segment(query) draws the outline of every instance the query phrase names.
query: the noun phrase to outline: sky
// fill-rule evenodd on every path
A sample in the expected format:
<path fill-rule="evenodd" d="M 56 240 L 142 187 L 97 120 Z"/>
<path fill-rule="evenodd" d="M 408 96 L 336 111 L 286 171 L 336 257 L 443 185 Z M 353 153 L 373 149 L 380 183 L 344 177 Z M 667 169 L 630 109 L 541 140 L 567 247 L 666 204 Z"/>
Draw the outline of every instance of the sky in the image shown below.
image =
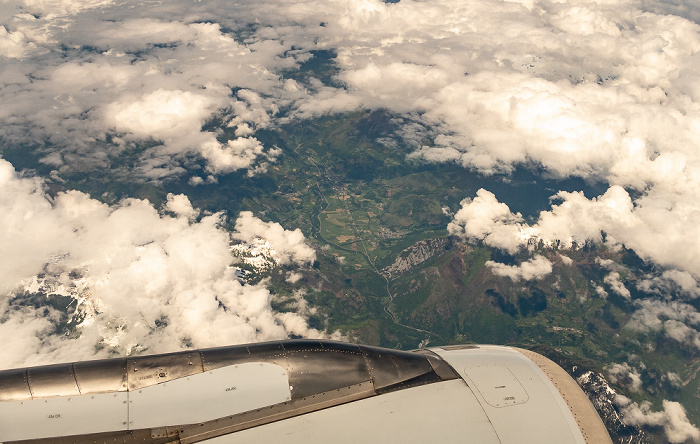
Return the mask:
<path fill-rule="evenodd" d="M 46 188 L 67 173 L 95 174 L 109 166 L 108 158 L 148 141 L 162 141 L 143 152 L 131 176 L 163 185 L 175 177 L 196 185 L 235 171 L 260 176 L 285 153 L 256 139 L 254 132 L 290 121 L 362 109 L 386 109 L 410 121 L 397 136 L 414 147 L 413 157 L 440 164 L 455 164 L 486 174 L 507 174 L 517 167 L 530 168 L 549 178 L 579 177 L 608 187 L 600 196 L 553 191 L 550 208 L 527 220 L 484 189 L 465 197 L 447 228 L 452 234 L 514 253 L 533 239 L 570 246 L 590 240 L 619 249 L 623 244 L 662 270 L 635 284 L 659 297 L 638 302 L 629 329 L 661 332 L 677 342 L 700 348 L 700 313 L 687 302 L 700 296 L 700 16 L 699 3 L 679 0 L 473 0 L 402 1 L 390 4 L 372 0 L 242 1 L 0 0 L 0 143 L 7 146 L 27 146 L 41 153 L 41 162 L 53 170 L 49 178 L 28 177 L 3 159 L 0 164 L 0 335 L 19 338 L 0 347 L 13 366 L 89 357 L 115 348 L 127 351 L 138 345 L 152 351 L 279 338 L 292 334 L 317 337 L 324 334 L 308 327 L 304 311 L 310 309 L 300 294 L 298 313 L 276 313 L 265 282 L 245 287 L 232 276 L 230 242 L 266 240 L 299 275 L 315 257 L 299 229 L 280 226 L 247 211 L 238 216 L 232 234 L 223 229 L 223 214 L 203 214 L 182 195 L 171 195 L 163 208 L 132 198 L 108 206 L 74 190 L 50 198 Z M 17 307 L 13 298 L 21 288 L 55 288 L 76 298 L 88 314 L 80 337 L 69 341 L 46 334 L 58 322 L 59 314 Z M 312 57 L 312 50 L 334 50 L 338 70 L 333 85 L 313 80 L 305 85 L 282 75 Z M 535 254 L 520 265 L 488 264 L 494 273 L 517 281 L 536 280 L 552 272 L 551 261 Z M 617 264 L 601 264 L 609 271 L 605 282 L 623 297 L 630 298 Z M 205 124 L 219 118 L 236 136 L 223 144 Z M 700 436 L 695 428 L 670 427 L 669 439 Z M 678 419 L 677 406 L 669 402 L 665 417 Z M 638 406 L 629 417 L 645 418 L 649 410 Z"/>

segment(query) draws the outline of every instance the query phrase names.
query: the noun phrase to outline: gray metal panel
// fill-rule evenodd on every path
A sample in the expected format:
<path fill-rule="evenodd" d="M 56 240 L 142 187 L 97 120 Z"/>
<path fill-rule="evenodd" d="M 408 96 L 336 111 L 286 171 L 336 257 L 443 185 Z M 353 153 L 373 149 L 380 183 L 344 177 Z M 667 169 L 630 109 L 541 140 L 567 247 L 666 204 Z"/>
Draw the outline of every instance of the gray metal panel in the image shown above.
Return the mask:
<path fill-rule="evenodd" d="M 198 373 L 202 373 L 203 369 L 201 357 L 198 351 L 151 356 L 127 358 L 127 370 L 128 388 L 130 391 L 173 380 Z"/>
<path fill-rule="evenodd" d="M 426 349 L 421 349 L 414 352 L 422 355 L 426 357 L 434 371 L 438 376 L 442 380 L 448 380 L 460 378 L 459 374 L 445 361 L 438 355 L 431 351 Z"/>
<path fill-rule="evenodd" d="M 173 439 L 170 437 L 153 437 L 153 432 L 149 429 L 144 430 L 130 431 L 111 432 L 80 436 L 55 437 L 50 439 L 36 439 L 22 440 L 20 444 L 116 444 L 173 444 Z M 4 443 L 9 444 L 9 442 Z"/>
<path fill-rule="evenodd" d="M 361 346 L 362 351 L 365 353 L 365 359 L 375 385 L 375 389 L 380 389 L 432 372 L 432 367 L 425 356 L 416 353 L 404 352 L 376 347 Z"/>
<path fill-rule="evenodd" d="M 299 352 L 322 351 L 325 349 L 332 349 L 335 351 L 341 351 L 340 347 L 336 347 L 336 343 L 327 344 L 325 348 L 323 341 L 305 340 L 303 341 L 285 341 L 280 343 L 285 353 L 294 352 Z M 347 344 L 351 346 L 347 348 L 347 351 L 359 352 L 359 346 L 352 344 Z M 255 353 L 255 345 L 251 345 L 251 353 Z M 327 346 L 332 345 L 332 347 Z"/>
<path fill-rule="evenodd" d="M 74 374 L 81 394 L 127 391 L 127 361 L 125 358 L 120 360 L 104 360 L 77 362 L 73 364 Z"/>
<path fill-rule="evenodd" d="M 233 346 L 231 347 L 220 347 L 200 350 L 200 355 L 203 368 L 203 371 L 210 371 L 229 365 L 251 361 L 251 356 L 247 346 Z"/>
<path fill-rule="evenodd" d="M 42 397 L 71 396 L 79 395 L 80 393 L 74 376 L 72 364 L 59 364 L 55 365 L 27 368 L 27 379 L 31 393 L 33 398 Z"/>
<path fill-rule="evenodd" d="M 252 355 L 270 356 L 275 355 L 281 353 L 285 351 L 285 347 L 281 341 L 275 341 L 273 342 L 253 343 L 246 346 L 251 354 Z M 305 341 L 298 341 L 299 343 L 309 347 L 310 348 L 314 348 L 319 343 L 316 341 Z"/>
<path fill-rule="evenodd" d="M 19 400 L 31 399 L 31 394 L 27 380 L 26 369 L 15 369 L 2 372 L 2 377 L 0 377 L 0 401 Z"/>
<path fill-rule="evenodd" d="M 418 383 L 430 383 L 442 378 L 433 374 L 433 368 L 427 356 L 423 354 L 343 343 L 327 341 L 312 341 L 302 340 L 253 344 L 246 347 L 231 347 L 201 350 L 203 366 L 206 371 L 237 363 L 250 362 L 264 362 L 273 363 L 284 368 L 289 372 L 293 399 L 359 383 L 369 379 L 373 380 L 376 389 L 381 389 L 414 379 L 426 374 L 432 374 L 436 378 L 413 382 Z M 443 370 L 442 374 L 449 375 L 448 380 L 456 376 L 444 366 L 439 366 L 437 362 L 440 358 L 433 355 L 433 361 Z"/>
<path fill-rule="evenodd" d="M 361 383 L 370 379 L 370 373 L 367 368 L 363 356 L 359 353 L 355 354 L 341 353 L 334 351 L 321 351 L 310 353 L 299 351 L 277 359 L 273 361 L 289 371 L 293 399 L 299 398 L 343 387 Z"/>
<path fill-rule="evenodd" d="M 288 372 L 292 389 L 292 400 L 372 380 L 378 392 L 392 391 L 454 378 L 455 374 L 449 366 L 437 356 L 425 351 L 418 353 L 330 341 L 293 340 L 201 350 L 142 357 L 135 357 L 39 367 L 27 369 L 0 371 L 0 384 L 3 400 L 19 400 L 23 399 L 138 390 L 166 382 L 232 365 L 255 362 L 277 364 Z"/>
<path fill-rule="evenodd" d="M 438 347 L 441 349 L 447 351 L 461 350 L 478 349 L 479 347 L 478 345 L 470 344 L 461 344 L 457 345 L 451 345 Z"/>

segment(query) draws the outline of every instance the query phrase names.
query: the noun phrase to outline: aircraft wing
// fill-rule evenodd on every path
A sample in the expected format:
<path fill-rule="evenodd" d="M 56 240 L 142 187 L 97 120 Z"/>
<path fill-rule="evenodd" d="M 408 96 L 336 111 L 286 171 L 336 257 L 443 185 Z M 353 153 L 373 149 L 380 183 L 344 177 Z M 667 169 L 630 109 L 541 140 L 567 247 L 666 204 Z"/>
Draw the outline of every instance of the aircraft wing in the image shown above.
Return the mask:
<path fill-rule="evenodd" d="M 282 441 L 291 443 L 422 442 L 504 443 L 611 443 L 602 421 L 584 393 L 562 368 L 537 353 L 514 348 L 484 345 L 447 346 L 409 352 L 331 341 L 294 340 L 188 351 L 168 354 L 82 362 L 0 371 L 0 443 L 94 443 L 202 443 L 221 444 Z"/>

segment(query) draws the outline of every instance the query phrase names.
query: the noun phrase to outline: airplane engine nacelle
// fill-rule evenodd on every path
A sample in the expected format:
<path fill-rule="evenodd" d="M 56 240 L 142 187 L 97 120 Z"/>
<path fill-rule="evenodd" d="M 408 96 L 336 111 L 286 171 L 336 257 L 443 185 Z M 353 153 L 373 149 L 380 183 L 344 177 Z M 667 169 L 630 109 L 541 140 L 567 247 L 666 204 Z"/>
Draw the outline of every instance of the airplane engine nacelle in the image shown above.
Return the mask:
<path fill-rule="evenodd" d="M 602 421 L 578 385 L 558 365 L 536 353 L 507 347 L 472 345 L 442 347 L 408 352 L 329 341 L 282 341 L 157 355 L 82 362 L 0 371 L 0 442 L 47 443 L 243 443 L 280 441 L 289 442 L 462 442 L 485 443 L 611 443 Z"/>

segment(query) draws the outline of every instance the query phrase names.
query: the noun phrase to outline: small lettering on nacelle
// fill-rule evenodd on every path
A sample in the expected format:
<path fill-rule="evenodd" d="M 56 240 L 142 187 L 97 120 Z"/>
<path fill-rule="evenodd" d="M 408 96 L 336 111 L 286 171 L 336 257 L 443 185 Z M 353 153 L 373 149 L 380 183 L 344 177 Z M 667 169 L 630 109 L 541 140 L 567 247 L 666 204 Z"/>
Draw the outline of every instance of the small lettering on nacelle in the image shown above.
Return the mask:
<path fill-rule="evenodd" d="M 227 392 L 234 391 L 238 388 L 234 386 L 235 387 L 229 387 L 224 390 Z"/>
<path fill-rule="evenodd" d="M 61 418 L 61 414 L 49 414 L 48 417 L 50 419 L 59 419 Z"/>

